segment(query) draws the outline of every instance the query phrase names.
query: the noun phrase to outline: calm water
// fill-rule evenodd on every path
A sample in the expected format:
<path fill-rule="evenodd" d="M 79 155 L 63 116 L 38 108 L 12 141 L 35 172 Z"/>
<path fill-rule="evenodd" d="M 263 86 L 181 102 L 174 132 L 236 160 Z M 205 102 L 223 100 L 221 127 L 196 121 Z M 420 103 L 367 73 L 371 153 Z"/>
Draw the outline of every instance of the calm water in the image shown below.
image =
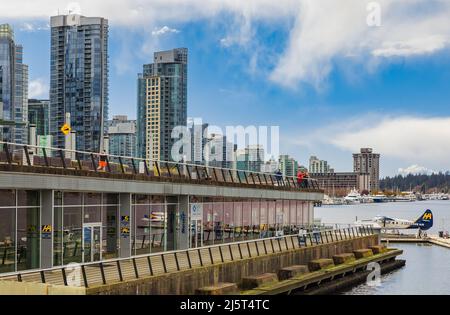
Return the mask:
<path fill-rule="evenodd" d="M 406 260 L 406 266 L 381 277 L 381 285 L 374 287 L 363 284 L 343 293 L 351 295 L 370 294 L 450 294 L 450 249 L 432 245 L 407 244 L 391 243 L 390 247 L 403 249 L 404 253 L 399 258 Z M 450 230 L 450 201 L 423 201 L 422 202 L 404 203 L 367 204 L 346 206 L 325 206 L 315 209 L 315 216 L 322 219 L 323 223 L 354 223 L 356 215 L 360 219 L 369 219 L 377 215 L 385 215 L 393 217 L 408 219 L 414 219 L 423 213 L 425 209 L 432 209 L 434 216 L 434 227 L 427 232 L 434 235 L 440 230 Z"/>

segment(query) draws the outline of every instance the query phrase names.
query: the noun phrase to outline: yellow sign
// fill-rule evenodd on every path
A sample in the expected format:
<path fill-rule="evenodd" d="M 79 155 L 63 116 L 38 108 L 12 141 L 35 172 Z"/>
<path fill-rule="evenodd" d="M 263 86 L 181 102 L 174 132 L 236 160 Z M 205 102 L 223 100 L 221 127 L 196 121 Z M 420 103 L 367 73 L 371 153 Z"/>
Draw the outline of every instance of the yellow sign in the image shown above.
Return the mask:
<path fill-rule="evenodd" d="M 47 233 L 52 232 L 52 226 L 50 225 L 43 225 L 41 229 L 42 232 Z"/>
<path fill-rule="evenodd" d="M 430 213 L 425 213 L 423 216 L 423 220 L 430 220 L 432 218 L 432 214 Z"/>
<path fill-rule="evenodd" d="M 63 135 L 68 135 L 71 131 L 71 129 L 69 125 L 68 124 L 64 124 L 61 128 L 60 130 L 65 134 Z"/>
<path fill-rule="evenodd" d="M 121 229 L 121 233 L 124 234 L 129 234 L 130 233 L 130 229 L 127 227 L 122 227 Z"/>

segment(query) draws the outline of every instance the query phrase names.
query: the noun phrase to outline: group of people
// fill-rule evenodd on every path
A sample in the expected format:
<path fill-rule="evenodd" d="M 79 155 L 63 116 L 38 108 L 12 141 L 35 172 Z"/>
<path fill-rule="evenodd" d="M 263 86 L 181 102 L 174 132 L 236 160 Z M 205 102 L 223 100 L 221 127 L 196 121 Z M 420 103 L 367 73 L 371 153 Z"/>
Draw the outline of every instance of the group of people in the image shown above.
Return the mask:
<path fill-rule="evenodd" d="M 297 175 L 297 183 L 299 187 L 303 188 L 307 188 L 308 186 L 309 173 L 306 171 L 298 170 Z M 283 177 L 283 175 L 280 169 L 278 169 L 275 173 L 275 177 L 277 181 L 278 185 L 281 185 Z"/>

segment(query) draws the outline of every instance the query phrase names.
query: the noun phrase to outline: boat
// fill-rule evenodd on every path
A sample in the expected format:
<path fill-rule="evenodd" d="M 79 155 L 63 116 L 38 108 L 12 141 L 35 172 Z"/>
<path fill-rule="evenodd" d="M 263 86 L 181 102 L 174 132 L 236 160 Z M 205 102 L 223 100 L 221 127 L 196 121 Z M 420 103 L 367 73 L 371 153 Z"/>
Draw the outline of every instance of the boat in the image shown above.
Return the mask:
<path fill-rule="evenodd" d="M 361 196 L 357 190 L 356 189 L 352 189 L 349 194 L 345 197 L 344 198 L 345 203 L 350 204 L 354 204 L 361 203 Z"/>
<path fill-rule="evenodd" d="M 409 202 L 416 201 L 417 199 L 417 198 L 413 192 L 405 192 L 401 194 L 396 196 L 394 199 L 395 202 Z"/>
<path fill-rule="evenodd" d="M 379 194 L 371 196 L 372 199 L 374 203 L 378 203 L 387 202 L 388 200 L 386 196 L 387 195 L 382 194 Z"/>

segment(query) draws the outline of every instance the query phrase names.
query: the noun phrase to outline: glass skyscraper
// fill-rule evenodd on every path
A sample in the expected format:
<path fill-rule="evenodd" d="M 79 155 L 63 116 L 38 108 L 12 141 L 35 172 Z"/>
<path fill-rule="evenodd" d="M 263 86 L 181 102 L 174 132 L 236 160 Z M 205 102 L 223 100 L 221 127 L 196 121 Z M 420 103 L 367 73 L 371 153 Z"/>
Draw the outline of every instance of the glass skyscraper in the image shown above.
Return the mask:
<path fill-rule="evenodd" d="M 108 121 L 109 150 L 109 154 L 120 156 L 135 157 L 136 143 L 136 120 L 128 120 L 128 117 L 123 115 L 118 115 L 113 117 L 113 120 Z"/>
<path fill-rule="evenodd" d="M 108 115 L 108 20 L 100 17 L 86 17 L 75 14 L 70 15 L 62 15 L 51 17 L 51 68 L 50 101 L 51 120 L 50 125 L 50 133 L 53 137 L 55 147 L 65 148 L 65 136 L 60 130 L 61 126 L 65 124 L 66 113 L 70 113 L 70 121 L 72 130 L 76 132 L 76 150 L 99 152 L 103 149 L 103 138 L 106 132 L 106 123 Z"/>
<path fill-rule="evenodd" d="M 171 153 L 172 147 L 176 140 L 171 138 L 172 130 L 177 126 L 187 126 L 187 74 L 188 52 L 187 48 L 178 48 L 173 50 L 158 52 L 154 53 L 154 63 L 143 65 L 143 73 L 138 76 L 137 132 L 137 152 L 139 157 L 151 159 L 169 161 L 173 160 Z"/>
<path fill-rule="evenodd" d="M 36 135 L 49 135 L 50 119 L 50 113 L 49 106 L 50 108 L 49 100 L 42 100 L 30 99 L 28 102 L 28 120 L 30 125 L 36 125 Z"/>
<path fill-rule="evenodd" d="M 28 140 L 27 122 L 28 116 L 28 66 L 23 63 L 23 46 L 15 44 L 13 28 L 7 24 L 2 24 L 0 27 L 0 94 L 0 135 L 2 139 L 11 142 L 22 143 L 26 144 Z"/>

